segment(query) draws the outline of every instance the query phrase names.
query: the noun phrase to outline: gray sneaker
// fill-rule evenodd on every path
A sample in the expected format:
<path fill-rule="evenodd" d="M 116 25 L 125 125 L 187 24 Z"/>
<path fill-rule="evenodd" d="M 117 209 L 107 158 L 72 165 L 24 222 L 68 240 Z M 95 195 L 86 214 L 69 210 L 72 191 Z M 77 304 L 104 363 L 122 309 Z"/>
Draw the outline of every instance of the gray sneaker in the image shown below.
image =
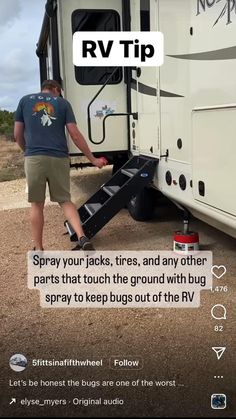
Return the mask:
<path fill-rule="evenodd" d="M 90 250 L 94 251 L 95 250 L 92 243 L 91 242 L 86 236 L 82 236 L 79 240 L 77 245 L 71 250 L 82 250 L 80 249 L 88 251 Z"/>

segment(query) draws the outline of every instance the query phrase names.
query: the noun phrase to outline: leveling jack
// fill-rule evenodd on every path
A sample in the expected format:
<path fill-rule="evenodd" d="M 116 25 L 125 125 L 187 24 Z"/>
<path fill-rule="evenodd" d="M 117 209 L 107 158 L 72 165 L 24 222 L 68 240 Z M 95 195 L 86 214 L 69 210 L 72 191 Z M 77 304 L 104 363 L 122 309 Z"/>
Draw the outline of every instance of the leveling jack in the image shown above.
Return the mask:
<path fill-rule="evenodd" d="M 173 237 L 173 251 L 177 253 L 183 253 L 187 254 L 191 252 L 199 250 L 199 236 L 197 232 L 191 231 L 189 229 L 189 220 L 190 216 L 188 212 L 189 211 L 184 211 L 183 224 L 183 231 L 175 231 Z"/>

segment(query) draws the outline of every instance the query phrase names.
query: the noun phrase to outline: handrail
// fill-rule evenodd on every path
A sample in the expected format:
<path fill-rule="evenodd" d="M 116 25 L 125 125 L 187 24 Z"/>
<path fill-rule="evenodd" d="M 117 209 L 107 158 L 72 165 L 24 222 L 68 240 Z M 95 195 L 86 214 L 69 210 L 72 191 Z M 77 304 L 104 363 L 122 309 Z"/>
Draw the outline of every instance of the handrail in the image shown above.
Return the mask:
<path fill-rule="evenodd" d="M 95 100 L 99 95 L 105 87 L 115 73 L 117 71 L 118 67 L 115 67 L 115 68 L 108 78 L 92 99 L 88 105 L 87 110 L 88 131 L 88 136 L 90 141 L 94 144 L 99 144 L 104 141 L 104 140 L 97 142 L 96 142 L 92 139 L 91 124 L 91 117 L 90 110 L 91 106 Z"/>
<path fill-rule="evenodd" d="M 106 115 L 103 119 L 103 128 L 102 126 L 103 131 L 103 135 L 102 140 L 98 143 L 95 144 L 101 144 L 105 139 L 105 124 L 106 120 L 108 117 L 121 116 L 130 116 L 132 115 L 134 119 L 134 120 L 138 120 L 138 113 L 136 112 L 132 113 L 114 113 Z"/>
<path fill-rule="evenodd" d="M 136 115 L 138 114 L 128 113 L 120 113 L 114 114 L 116 113 L 106 115 L 103 119 L 103 134 L 102 139 L 98 141 L 94 141 L 92 138 L 91 123 L 91 115 L 90 110 L 91 106 L 95 100 L 99 95 L 105 87 L 109 81 L 112 77 L 119 67 L 115 67 L 114 71 L 113 71 L 99 90 L 92 99 L 88 105 L 87 110 L 88 133 L 88 137 L 90 141 L 94 144 L 98 145 L 105 141 L 105 121 L 108 116 L 123 116 Z"/>

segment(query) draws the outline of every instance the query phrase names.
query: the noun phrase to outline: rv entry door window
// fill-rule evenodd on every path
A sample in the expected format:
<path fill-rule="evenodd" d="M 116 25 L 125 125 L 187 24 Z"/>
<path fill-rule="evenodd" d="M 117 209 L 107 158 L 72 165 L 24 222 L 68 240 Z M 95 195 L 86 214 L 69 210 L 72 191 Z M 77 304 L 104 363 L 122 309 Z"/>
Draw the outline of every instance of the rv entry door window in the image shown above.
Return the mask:
<path fill-rule="evenodd" d="M 120 18 L 118 13 L 114 10 L 90 10 L 75 10 L 72 14 L 72 32 L 73 34 L 78 31 L 120 31 Z M 75 77 L 77 82 L 83 85 L 103 85 L 114 70 L 114 67 L 81 67 L 75 66 Z M 119 68 L 114 74 L 108 84 L 117 84 L 121 82 L 122 78 L 122 68 Z"/>

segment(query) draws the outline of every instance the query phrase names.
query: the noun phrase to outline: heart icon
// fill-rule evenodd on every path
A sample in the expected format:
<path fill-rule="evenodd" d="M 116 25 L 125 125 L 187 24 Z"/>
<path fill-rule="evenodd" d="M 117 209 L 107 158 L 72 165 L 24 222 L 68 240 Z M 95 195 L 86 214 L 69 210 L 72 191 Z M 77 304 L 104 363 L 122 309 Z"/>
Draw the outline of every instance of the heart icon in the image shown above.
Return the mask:
<path fill-rule="evenodd" d="M 217 278 L 220 279 L 224 274 L 225 276 L 226 271 L 226 267 L 223 265 L 213 265 L 211 269 L 212 274 Z"/>

